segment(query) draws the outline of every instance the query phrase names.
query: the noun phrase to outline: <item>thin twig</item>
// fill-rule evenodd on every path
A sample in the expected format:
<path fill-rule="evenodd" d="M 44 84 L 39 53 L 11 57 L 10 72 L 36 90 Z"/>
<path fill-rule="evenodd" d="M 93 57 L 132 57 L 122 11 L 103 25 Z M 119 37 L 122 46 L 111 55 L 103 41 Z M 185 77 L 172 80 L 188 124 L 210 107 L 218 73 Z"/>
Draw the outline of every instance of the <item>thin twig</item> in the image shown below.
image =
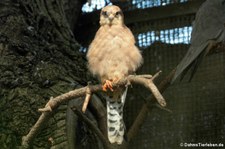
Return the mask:
<path fill-rule="evenodd" d="M 41 116 L 39 118 L 36 123 L 32 127 L 27 135 L 22 138 L 22 146 L 26 148 L 30 145 L 32 141 L 35 137 L 40 131 L 44 124 L 49 120 L 50 116 L 51 115 L 53 110 L 56 110 L 58 106 L 64 102 L 74 98 L 80 97 L 85 95 L 86 93 L 87 87 L 82 87 L 84 88 L 76 89 L 74 90 L 64 94 L 56 97 L 54 98 L 51 97 L 50 99 L 44 108 L 40 108 L 38 111 L 42 112 Z M 91 86 L 91 91 L 94 92 L 99 91 L 103 88 L 102 87 L 101 85 L 95 85 Z M 49 110 L 50 109 L 52 110 Z"/>
<path fill-rule="evenodd" d="M 52 107 L 50 104 L 51 104 L 51 99 L 52 101 L 53 97 L 50 97 L 49 102 L 44 106 L 46 107 L 38 109 L 39 112 L 51 112 L 52 110 L 51 106 Z"/>
<path fill-rule="evenodd" d="M 165 107 L 159 106 L 158 104 L 154 104 L 154 106 L 156 106 L 158 108 L 170 113 L 173 113 L 173 111 Z"/>
<path fill-rule="evenodd" d="M 152 79 L 152 75 L 139 75 L 137 76 L 142 77 L 148 79 Z"/>
<path fill-rule="evenodd" d="M 166 105 L 166 101 L 165 100 L 157 88 L 153 82 L 155 78 L 157 78 L 161 72 L 160 70 L 159 72 L 158 72 L 150 79 L 142 78 L 144 77 L 129 78 L 130 81 L 133 82 L 144 85 L 144 86 L 150 90 L 151 90 L 152 93 L 159 104 L 163 107 L 167 106 Z M 128 76 L 131 77 L 133 76 Z M 134 79 L 136 80 L 133 80 Z"/>
<path fill-rule="evenodd" d="M 82 111 L 84 114 L 86 110 L 90 99 L 91 99 L 91 92 L 89 86 L 87 87 L 86 96 L 82 107 Z"/>
<path fill-rule="evenodd" d="M 35 124 L 31 129 L 27 135 L 23 137 L 22 141 L 22 145 L 29 145 L 34 138 L 40 130 L 44 123 L 49 119 L 49 115 L 58 108 L 58 106 L 62 104 L 62 103 L 78 97 L 84 96 L 87 94 L 87 90 L 89 93 L 93 93 L 98 91 L 102 91 L 102 85 L 88 85 L 88 86 L 71 91 L 62 95 L 58 96 L 54 98 L 53 97 L 51 98 L 50 99 L 44 108 L 39 109 L 40 113 L 41 111 L 42 113 L 38 120 Z M 125 78 L 120 79 L 119 81 L 112 84 L 112 87 L 123 86 L 125 86 L 130 83 L 135 83 L 143 85 L 151 91 L 153 95 L 157 95 L 155 97 L 158 102 L 161 106 L 165 106 L 166 104 L 165 100 L 159 92 L 157 88 L 155 87 L 154 86 L 153 79 L 157 77 L 159 73 L 158 73 L 149 79 L 148 78 L 150 78 L 150 75 L 145 75 L 143 77 L 136 75 L 131 75 Z"/>

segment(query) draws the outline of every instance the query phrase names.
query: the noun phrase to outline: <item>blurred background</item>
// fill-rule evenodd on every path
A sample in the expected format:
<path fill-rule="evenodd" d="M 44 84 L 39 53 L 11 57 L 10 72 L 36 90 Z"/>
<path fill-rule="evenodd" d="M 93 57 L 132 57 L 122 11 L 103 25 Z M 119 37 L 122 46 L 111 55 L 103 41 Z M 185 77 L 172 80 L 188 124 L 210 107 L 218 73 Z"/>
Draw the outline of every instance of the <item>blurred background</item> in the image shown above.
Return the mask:
<path fill-rule="evenodd" d="M 144 124 L 138 134 L 133 141 L 129 148 L 140 148 L 171 149 L 180 148 L 180 143 L 224 143 L 225 138 L 225 53 L 217 53 L 204 58 L 191 82 L 186 79 L 180 82 L 179 79 L 162 93 L 167 102 L 167 107 L 171 112 L 159 108 L 153 105 Z M 192 22 L 194 21 L 196 12 L 205 0 L 110 0 L 91 0 L 83 5 L 82 14 L 78 21 L 78 25 L 75 29 L 75 35 L 78 42 L 82 45 L 81 52 L 86 53 L 88 46 L 93 39 L 96 32 L 99 26 L 98 22 L 100 9 L 105 6 L 114 4 L 120 6 L 124 13 L 126 25 L 131 29 L 135 36 L 138 46 L 142 52 L 144 59 L 144 64 L 136 74 L 153 74 L 162 69 L 161 76 L 157 79 L 156 84 L 165 78 L 177 65 L 186 53 L 188 49 L 190 42 L 192 27 Z M 127 102 L 125 106 L 125 114 L 124 118 L 128 130 L 141 108 L 145 102 L 145 98 L 149 96 L 149 91 L 138 86 L 134 86 L 129 90 Z"/>

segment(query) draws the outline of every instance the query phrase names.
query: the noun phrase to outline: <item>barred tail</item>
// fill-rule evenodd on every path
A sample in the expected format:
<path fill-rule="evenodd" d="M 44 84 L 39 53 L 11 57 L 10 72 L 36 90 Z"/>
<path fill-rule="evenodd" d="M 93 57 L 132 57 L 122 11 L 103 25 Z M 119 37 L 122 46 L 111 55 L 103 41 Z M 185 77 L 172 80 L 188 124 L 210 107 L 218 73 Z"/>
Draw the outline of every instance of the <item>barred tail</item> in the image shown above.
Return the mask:
<path fill-rule="evenodd" d="M 119 100 L 115 100 L 111 101 L 107 100 L 107 124 L 108 134 L 108 138 L 111 144 L 112 143 L 122 144 L 124 135 L 125 127 L 123 119 L 123 109 L 125 102 L 125 100 L 127 92 L 127 86 L 126 88 Z"/>

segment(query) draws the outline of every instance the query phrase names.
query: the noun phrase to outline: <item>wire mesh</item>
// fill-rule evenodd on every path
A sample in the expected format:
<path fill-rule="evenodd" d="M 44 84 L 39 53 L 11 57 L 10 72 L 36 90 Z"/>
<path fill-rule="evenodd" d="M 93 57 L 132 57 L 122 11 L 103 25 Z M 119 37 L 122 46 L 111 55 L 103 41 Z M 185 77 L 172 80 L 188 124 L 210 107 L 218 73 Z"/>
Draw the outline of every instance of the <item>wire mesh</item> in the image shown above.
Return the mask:
<path fill-rule="evenodd" d="M 163 6 L 176 3 L 181 3 L 189 1 L 187 0 L 132 0 L 132 4 L 129 9 L 129 10 L 134 9 L 143 9 L 147 8 L 156 7 Z"/>
<path fill-rule="evenodd" d="M 139 9 L 143 9 L 147 8 L 163 6 L 176 3 L 183 3 L 189 1 L 187 0 L 110 0 L 90 0 L 84 4 L 82 9 L 83 13 L 86 13 L 101 9 L 102 8 L 107 5 L 112 5 L 112 2 L 114 2 L 114 4 L 118 4 L 124 11 L 128 10 Z"/>
<path fill-rule="evenodd" d="M 178 28 L 172 29 L 163 30 L 157 31 L 151 31 L 144 33 L 139 34 L 137 37 L 138 46 L 142 48 L 145 47 L 147 47 L 151 45 L 155 42 L 159 42 L 171 44 L 177 44 L 182 43 L 189 44 L 190 42 L 190 36 L 192 29 L 192 27 L 191 26 L 187 26 L 185 27 Z"/>
<path fill-rule="evenodd" d="M 188 83 L 185 79 L 183 82 L 177 82 L 169 87 L 163 94 L 166 99 L 168 104 L 168 108 L 172 110 L 172 114 L 158 108 L 154 108 L 148 116 L 139 133 L 129 147 L 134 149 L 139 148 L 172 149 L 180 148 L 181 143 L 223 143 L 224 145 L 225 133 L 225 59 L 225 53 L 220 53 L 206 57 L 201 64 L 192 81 Z M 138 47 L 142 50 L 142 54 L 144 58 L 144 64 L 137 73 L 144 74 L 148 73 L 153 74 L 159 70 L 163 71 L 161 77 L 158 82 L 168 75 L 171 70 L 179 63 L 187 51 L 189 47 L 192 28 L 192 22 L 195 16 L 193 15 L 185 15 L 171 18 L 167 18 L 135 23 L 129 26 L 133 32 L 136 38 Z M 146 97 L 149 96 L 149 92 L 142 88 L 134 86 L 128 93 L 128 98 L 125 107 L 125 120 L 128 131 L 138 113 Z M 170 4 L 187 2 L 187 0 L 132 0 L 123 5 L 125 10 L 142 9 L 153 7 L 162 7 Z M 100 5 L 110 4 L 109 0 L 108 2 Z"/>
<path fill-rule="evenodd" d="M 109 0 L 91 0 L 89 1 L 88 1 L 83 5 L 82 10 L 83 13 L 94 12 L 92 11 L 98 10 L 109 4 L 111 4 Z"/>

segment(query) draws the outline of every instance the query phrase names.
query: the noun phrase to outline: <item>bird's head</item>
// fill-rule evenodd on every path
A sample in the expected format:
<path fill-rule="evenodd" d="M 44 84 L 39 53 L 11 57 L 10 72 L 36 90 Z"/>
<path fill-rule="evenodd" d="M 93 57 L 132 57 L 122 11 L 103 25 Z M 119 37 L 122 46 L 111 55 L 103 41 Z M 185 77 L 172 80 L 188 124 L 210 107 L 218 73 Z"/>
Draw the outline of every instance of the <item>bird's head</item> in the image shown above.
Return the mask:
<path fill-rule="evenodd" d="M 124 18 L 123 14 L 121 10 L 118 6 L 112 5 L 111 6 L 107 6 L 102 9 L 100 15 L 100 23 L 101 27 L 103 25 L 110 25 L 108 26 L 117 25 L 123 25 L 124 23 Z"/>

